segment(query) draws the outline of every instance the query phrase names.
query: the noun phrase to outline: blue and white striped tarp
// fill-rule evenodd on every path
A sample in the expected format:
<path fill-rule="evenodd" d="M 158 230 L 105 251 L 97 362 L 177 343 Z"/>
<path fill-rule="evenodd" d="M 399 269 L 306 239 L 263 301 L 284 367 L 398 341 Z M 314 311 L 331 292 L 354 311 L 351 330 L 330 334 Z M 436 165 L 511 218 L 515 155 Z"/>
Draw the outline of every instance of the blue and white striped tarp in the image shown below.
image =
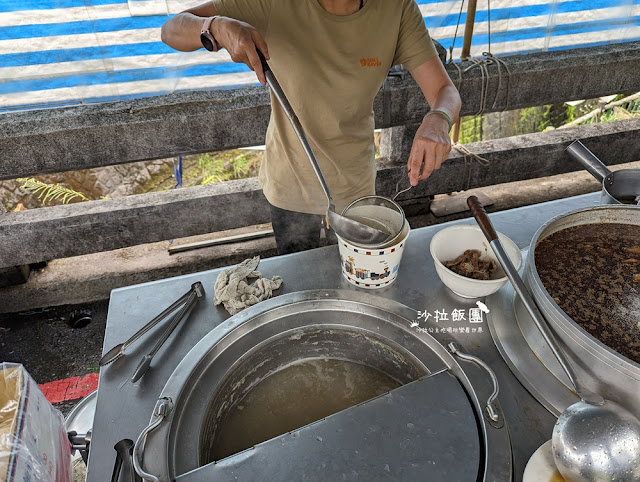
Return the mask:
<path fill-rule="evenodd" d="M 233 63 L 226 52 L 211 53 L 204 50 L 188 53 L 178 53 L 160 41 L 160 28 L 170 15 L 199 4 L 204 0 L 0 0 L 0 111 L 134 98 L 187 90 L 232 87 L 256 83 L 254 74 L 244 65 Z M 490 14 L 490 51 L 494 54 L 543 51 L 640 39 L 640 0 L 479 0 L 471 54 L 476 57 L 489 50 L 489 18 Z M 453 43 L 463 0 L 417 0 L 431 35 L 447 48 Z M 455 58 L 459 58 L 466 17 L 465 1 L 453 53 Z"/>

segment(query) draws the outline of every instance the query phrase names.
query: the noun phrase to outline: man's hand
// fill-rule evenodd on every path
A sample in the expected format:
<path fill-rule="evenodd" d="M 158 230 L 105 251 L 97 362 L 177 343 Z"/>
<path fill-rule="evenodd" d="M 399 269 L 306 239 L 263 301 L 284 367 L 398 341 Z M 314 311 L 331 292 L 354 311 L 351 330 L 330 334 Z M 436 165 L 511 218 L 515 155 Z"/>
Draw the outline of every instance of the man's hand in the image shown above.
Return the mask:
<path fill-rule="evenodd" d="M 420 87 L 431 109 L 444 111 L 449 115 L 449 119 L 439 113 L 435 112 L 425 117 L 414 138 L 413 144 L 407 165 L 411 184 L 413 186 L 417 185 L 419 180 L 424 180 L 435 170 L 439 169 L 451 150 L 451 140 L 448 133 L 450 127 L 449 122 L 455 122 L 458 117 L 461 105 L 460 97 L 448 74 L 439 58 L 435 56 L 409 72 Z"/>
<path fill-rule="evenodd" d="M 447 157 L 451 149 L 451 140 L 448 133 L 449 128 L 449 124 L 446 118 L 438 113 L 435 113 L 424 118 L 415 135 L 410 155 L 407 164 L 408 171 L 411 185 L 416 186 L 420 180 L 428 178 L 434 170 L 438 170 Z"/>
<path fill-rule="evenodd" d="M 211 26 L 211 30 L 216 39 L 228 52 L 234 62 L 240 63 L 244 63 L 252 69 L 256 74 L 261 84 L 266 86 L 266 81 L 261 62 L 256 49 L 259 49 L 267 60 L 269 59 L 267 44 L 256 29 L 248 23 L 226 17 L 216 17 Z"/>

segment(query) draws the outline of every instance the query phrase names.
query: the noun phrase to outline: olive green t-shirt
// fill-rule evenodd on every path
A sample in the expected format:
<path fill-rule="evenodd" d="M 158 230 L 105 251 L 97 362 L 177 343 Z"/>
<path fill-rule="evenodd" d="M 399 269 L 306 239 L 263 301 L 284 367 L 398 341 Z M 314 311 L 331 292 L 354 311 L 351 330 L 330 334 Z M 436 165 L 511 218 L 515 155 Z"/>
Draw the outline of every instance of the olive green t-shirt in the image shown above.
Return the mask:
<path fill-rule="evenodd" d="M 340 16 L 329 13 L 315 0 L 212 0 L 219 15 L 244 21 L 254 26 L 264 38 L 269 48 L 270 66 L 300 121 L 325 177 L 338 213 L 355 198 L 375 193 L 376 171 L 373 134 L 374 126 L 373 102 L 391 66 L 401 64 L 410 71 L 437 55 L 415 0 L 368 0 L 362 9 L 351 15 Z M 260 170 L 259 179 L 267 200 L 277 208 L 314 214 L 326 213 L 327 200 L 309 161 L 284 112 L 272 93 L 271 101 L 272 111 L 266 137 L 266 149 Z"/>

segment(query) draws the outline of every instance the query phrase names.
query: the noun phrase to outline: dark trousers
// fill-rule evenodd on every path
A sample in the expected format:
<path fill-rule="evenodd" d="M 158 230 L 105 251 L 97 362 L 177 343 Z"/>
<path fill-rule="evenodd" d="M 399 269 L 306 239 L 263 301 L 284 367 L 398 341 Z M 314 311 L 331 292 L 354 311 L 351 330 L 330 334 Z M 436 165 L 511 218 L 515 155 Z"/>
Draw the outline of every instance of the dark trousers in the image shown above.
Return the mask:
<path fill-rule="evenodd" d="M 320 247 L 337 242 L 337 239 L 332 231 L 327 231 L 324 227 L 324 216 L 320 215 L 315 215 L 291 211 L 282 209 L 269 204 L 270 208 L 272 224 L 276 242 L 278 254 L 282 255 Z"/>

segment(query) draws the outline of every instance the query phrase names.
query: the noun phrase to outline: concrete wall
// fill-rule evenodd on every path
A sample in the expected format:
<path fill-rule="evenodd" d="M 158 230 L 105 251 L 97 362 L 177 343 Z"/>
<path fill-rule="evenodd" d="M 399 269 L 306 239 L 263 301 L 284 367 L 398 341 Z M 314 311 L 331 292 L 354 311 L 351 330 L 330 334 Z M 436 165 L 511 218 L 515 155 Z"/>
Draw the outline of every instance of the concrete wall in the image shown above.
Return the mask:
<path fill-rule="evenodd" d="M 0 216 L 0 266 L 28 263 L 103 251 L 176 237 L 182 237 L 269 222 L 269 211 L 256 178 L 168 191 L 9 213 Z M 580 170 L 581 166 L 567 157 L 563 150 L 574 140 L 580 138 L 598 156 L 609 164 L 628 162 L 640 159 L 640 118 L 481 142 L 466 145 L 475 153 L 487 159 L 490 163 L 487 167 L 469 160 L 454 149 L 441 169 L 399 199 L 409 199 Z M 400 148 L 388 151 L 378 162 L 377 193 L 391 197 L 395 192 L 396 181 L 406 178 L 406 157 L 413 134 L 413 129 L 404 127 L 394 130 Z"/>
<path fill-rule="evenodd" d="M 267 88 L 252 87 L 238 90 L 190 92 L 119 102 L 2 114 L 0 121 L 0 180 L 138 161 L 263 144 L 270 110 Z M 461 63 L 461 81 L 456 65 L 447 65 L 447 71 L 460 90 L 463 101 L 462 115 L 520 108 L 621 93 L 640 92 L 640 77 L 636 71 L 640 62 L 640 41 L 581 49 L 505 57 L 506 68 L 495 63 L 487 68 L 488 78 L 483 70 L 469 62 Z M 429 108 L 415 82 L 408 75 L 403 78 L 390 77 L 375 99 L 376 126 L 382 128 L 405 125 L 422 118 Z"/>
<path fill-rule="evenodd" d="M 122 102 L 0 115 L 0 180 L 45 173 L 81 169 L 259 144 L 263 142 L 270 109 L 267 91 L 263 88 L 250 88 L 233 91 L 194 92 Z M 0 267 L 110 250 L 145 243 L 268 222 L 268 210 L 256 179 L 248 179 L 172 191 L 68 205 L 0 215 Z M 640 91 L 640 76 L 636 75 L 640 57 L 640 42 L 504 58 L 509 70 L 490 64 L 487 75 L 480 68 L 464 62 L 459 87 L 463 101 L 463 114 L 523 107 L 605 95 Z M 471 150 L 491 161 L 484 167 L 454 151 L 442 169 L 402 197 L 413 198 L 579 170 L 580 166 L 568 161 L 563 149 L 573 140 L 579 138 L 608 164 L 640 160 L 640 118 L 612 123 L 515 137 L 467 145 Z M 383 135 L 376 188 L 381 195 L 393 195 L 396 182 L 405 177 L 405 164 L 416 123 L 429 110 L 416 84 L 409 78 L 389 78 L 374 103 L 377 126 L 390 128 Z M 459 79 L 456 66 L 446 66 L 455 83 Z"/>

